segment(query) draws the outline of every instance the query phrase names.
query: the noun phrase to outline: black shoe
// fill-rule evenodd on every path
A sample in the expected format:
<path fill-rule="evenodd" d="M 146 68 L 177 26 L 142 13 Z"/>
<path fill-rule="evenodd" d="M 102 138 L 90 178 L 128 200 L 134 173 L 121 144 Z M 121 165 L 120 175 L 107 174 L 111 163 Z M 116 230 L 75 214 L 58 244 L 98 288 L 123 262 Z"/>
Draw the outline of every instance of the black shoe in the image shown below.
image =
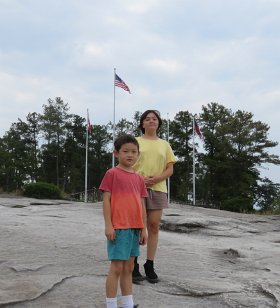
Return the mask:
<path fill-rule="evenodd" d="M 141 274 L 139 270 L 139 264 L 137 263 L 134 264 L 134 269 L 132 273 L 132 282 L 135 283 L 142 281 L 145 279 Z"/>
<path fill-rule="evenodd" d="M 146 262 L 144 265 L 145 275 L 146 273 L 146 279 L 151 283 L 157 283 L 159 280 L 157 275 L 154 270 L 153 263 L 154 262 Z"/>

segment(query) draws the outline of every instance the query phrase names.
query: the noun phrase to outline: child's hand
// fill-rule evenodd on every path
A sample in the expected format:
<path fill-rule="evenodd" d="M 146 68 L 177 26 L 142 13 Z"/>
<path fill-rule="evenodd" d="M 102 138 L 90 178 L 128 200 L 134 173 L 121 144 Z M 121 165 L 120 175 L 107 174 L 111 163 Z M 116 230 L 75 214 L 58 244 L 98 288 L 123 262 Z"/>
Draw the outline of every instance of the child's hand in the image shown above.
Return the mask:
<path fill-rule="evenodd" d="M 144 180 L 146 187 L 148 187 L 148 188 L 159 182 L 159 178 L 156 176 L 148 176 L 150 177 L 145 177 Z"/>
<path fill-rule="evenodd" d="M 108 240 L 115 240 L 116 236 L 116 234 L 114 228 L 111 226 L 107 226 L 109 227 L 105 227 L 105 235 L 107 239 Z"/>
<path fill-rule="evenodd" d="M 140 235 L 139 244 L 141 245 L 145 245 L 147 242 L 147 233 L 145 228 L 140 231 Z"/>

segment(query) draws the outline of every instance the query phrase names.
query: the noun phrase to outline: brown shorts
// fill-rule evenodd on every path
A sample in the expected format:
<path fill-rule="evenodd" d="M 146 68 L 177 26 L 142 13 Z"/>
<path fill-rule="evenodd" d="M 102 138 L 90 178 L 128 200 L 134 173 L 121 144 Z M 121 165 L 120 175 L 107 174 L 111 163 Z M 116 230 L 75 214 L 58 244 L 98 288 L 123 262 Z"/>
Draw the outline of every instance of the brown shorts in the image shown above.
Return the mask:
<path fill-rule="evenodd" d="M 148 196 L 145 200 L 146 209 L 149 210 L 158 210 L 166 208 L 168 208 L 168 206 L 167 193 L 156 191 L 150 190 L 152 189 L 147 189 L 148 193 Z"/>

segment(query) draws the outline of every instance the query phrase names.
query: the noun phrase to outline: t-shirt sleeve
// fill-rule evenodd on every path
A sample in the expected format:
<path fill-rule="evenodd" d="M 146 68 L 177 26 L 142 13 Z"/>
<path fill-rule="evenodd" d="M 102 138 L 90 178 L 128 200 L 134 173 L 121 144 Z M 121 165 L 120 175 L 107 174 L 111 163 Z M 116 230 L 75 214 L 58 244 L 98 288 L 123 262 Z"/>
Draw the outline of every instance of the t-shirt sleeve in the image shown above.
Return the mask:
<path fill-rule="evenodd" d="M 107 171 L 103 178 L 99 187 L 99 191 L 100 190 L 103 192 L 108 191 L 106 192 L 111 192 L 112 190 L 112 173 L 108 171 Z"/>
<path fill-rule="evenodd" d="M 166 161 L 167 165 L 169 163 L 176 163 L 176 158 L 172 149 L 169 143 L 167 143 L 167 154 Z"/>

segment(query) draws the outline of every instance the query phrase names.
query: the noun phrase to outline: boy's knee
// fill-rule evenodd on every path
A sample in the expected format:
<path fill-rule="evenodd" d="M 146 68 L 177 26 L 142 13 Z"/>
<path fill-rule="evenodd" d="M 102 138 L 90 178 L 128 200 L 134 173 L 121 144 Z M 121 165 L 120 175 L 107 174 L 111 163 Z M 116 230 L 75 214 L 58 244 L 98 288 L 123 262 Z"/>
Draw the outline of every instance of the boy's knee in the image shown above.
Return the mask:
<path fill-rule="evenodd" d="M 128 267 L 129 272 L 131 272 L 132 273 L 134 269 L 134 262 L 130 262 L 129 266 Z"/>
<path fill-rule="evenodd" d="M 112 262 L 111 267 L 111 271 L 112 271 L 117 275 L 119 276 L 122 272 L 123 270 L 123 264 L 119 262 L 115 263 L 116 262 Z"/>
<path fill-rule="evenodd" d="M 132 273 L 134 268 L 134 262 L 129 261 L 127 262 L 126 262 L 124 266 L 123 271 L 128 273 Z"/>

